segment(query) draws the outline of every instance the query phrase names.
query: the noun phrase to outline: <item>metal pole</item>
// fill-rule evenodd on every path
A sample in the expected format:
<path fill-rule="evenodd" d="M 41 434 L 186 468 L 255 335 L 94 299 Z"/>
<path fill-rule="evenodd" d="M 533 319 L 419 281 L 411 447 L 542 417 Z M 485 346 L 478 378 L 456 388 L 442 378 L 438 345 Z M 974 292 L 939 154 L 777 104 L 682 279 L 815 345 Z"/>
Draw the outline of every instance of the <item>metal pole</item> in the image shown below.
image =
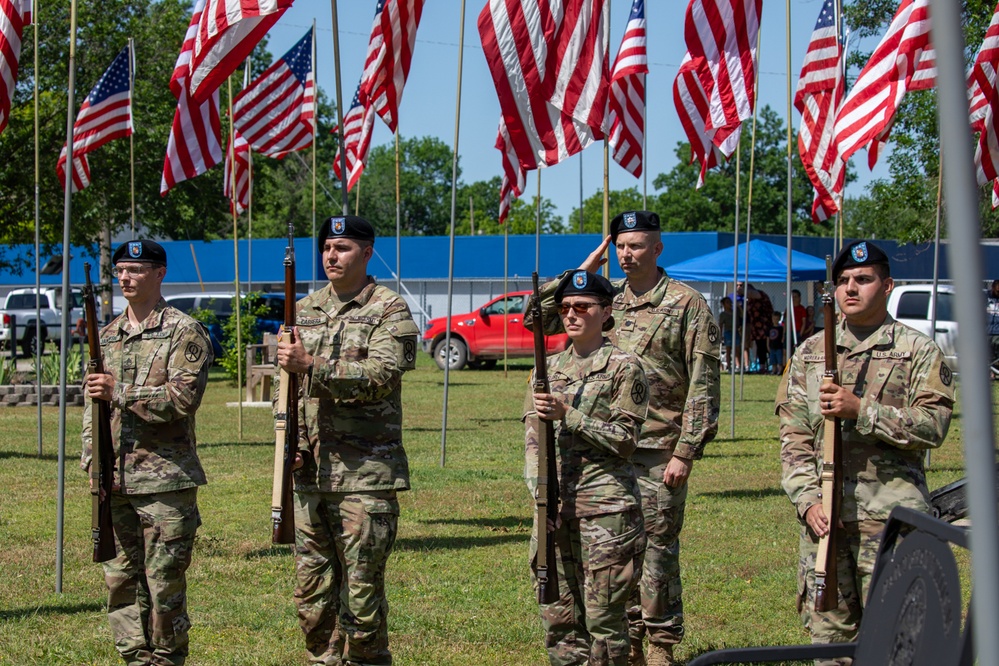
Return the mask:
<path fill-rule="evenodd" d="M 38 0 L 33 0 L 34 54 L 33 89 L 34 111 L 34 193 L 35 197 L 34 220 L 35 262 L 36 340 L 41 340 L 40 271 L 40 166 L 39 135 L 40 131 L 38 81 L 39 62 L 38 47 Z M 37 454 L 40 459 L 43 453 L 42 411 L 41 402 L 41 349 L 39 346 L 35 354 L 37 422 Z M 12 358 L 16 358 L 16 328 L 12 326 Z"/>
<path fill-rule="evenodd" d="M 60 365 L 59 435 L 57 487 L 56 588 L 56 593 L 62 593 L 65 487 L 66 407 L 67 362 L 70 349 L 69 341 L 70 292 L 70 239 L 72 190 L 73 178 L 72 174 L 75 112 L 75 62 L 77 19 L 77 0 L 71 0 L 70 13 L 70 35 L 68 73 L 68 91 L 66 141 L 66 174 L 64 192 L 64 209 L 61 328 Z M 36 69 L 35 76 L 39 75 Z"/>
<path fill-rule="evenodd" d="M 736 155 L 736 185 L 733 258 L 733 291 L 732 314 L 732 343 L 730 347 L 729 373 L 731 378 L 730 395 L 730 439 L 735 439 L 735 361 L 737 352 L 740 356 L 740 367 L 741 365 L 741 350 L 737 350 L 735 345 L 738 327 L 737 315 L 738 311 L 737 303 L 737 292 L 739 243 L 740 217 L 740 192 L 741 170 L 741 132 L 740 132 Z"/>
<path fill-rule="evenodd" d="M 312 130 L 313 128 L 312 152 L 312 231 L 313 248 L 316 244 L 317 202 L 317 155 L 318 133 L 318 120 L 319 110 L 318 99 L 314 104 Z M 314 85 L 317 85 L 317 55 L 316 22 L 313 18 L 312 29 L 312 68 Z M 317 263 L 314 255 L 310 254 L 311 274 L 311 291 L 315 291 L 317 287 Z"/>
<path fill-rule="evenodd" d="M 749 179 L 747 198 L 746 233 L 746 249 L 744 287 L 744 303 L 742 325 L 743 334 L 742 338 L 740 366 L 740 400 L 744 400 L 744 378 L 747 364 L 746 341 L 747 336 L 748 286 L 749 260 L 754 177 L 755 169 L 755 142 L 759 105 L 757 104 L 754 109 L 751 137 L 751 145 Z M 756 58 L 758 63 L 760 57 L 761 37 L 762 30 L 757 31 L 757 53 Z M 754 89 L 756 94 L 753 98 L 758 97 L 759 83 L 759 76 L 756 76 Z"/>
<path fill-rule="evenodd" d="M 130 144 L 130 182 L 131 204 L 131 225 L 132 237 L 135 238 L 136 217 L 135 192 L 134 127 L 134 117 L 132 131 L 129 136 Z M 134 40 L 130 37 L 128 41 L 129 54 L 128 58 L 129 68 L 129 97 L 130 109 L 134 109 L 133 99 L 134 89 L 134 63 L 135 59 L 134 44 Z"/>
<path fill-rule="evenodd" d="M 791 336 L 787 330 L 787 319 L 791 319 L 792 335 L 794 330 L 791 271 L 792 253 L 792 106 L 793 93 L 792 88 L 791 55 L 791 7 L 790 0 L 786 0 L 786 55 L 787 117 L 787 155 L 786 200 L 787 211 L 786 224 L 786 272 L 785 313 L 789 313 L 785 318 L 785 331 L 784 338 L 785 362 L 790 358 L 791 350 Z"/>
<path fill-rule="evenodd" d="M 397 293 L 401 293 L 402 289 L 401 282 L 401 203 L 400 180 L 400 157 L 399 130 L 398 123 L 395 135 L 395 185 L 396 207 L 396 279 Z"/>
<path fill-rule="evenodd" d="M 603 196 L 602 219 L 602 238 L 606 238 L 609 234 L 609 162 L 610 158 L 609 147 L 609 137 L 605 133 L 603 145 Z M 609 53 L 610 27 L 610 8 L 611 0 L 606 0 L 603 7 L 602 19 L 604 28 L 603 37 L 603 49 L 605 56 Z M 602 268 L 602 274 L 605 278 L 609 278 L 610 262 L 610 247 L 608 246 L 605 257 L 605 261 Z M 605 118 L 607 106 L 605 101 Z"/>
<path fill-rule="evenodd" d="M 949 254 L 952 266 L 962 268 L 953 274 L 959 327 L 958 349 L 961 365 L 962 439 L 964 443 L 969 502 L 972 525 L 970 536 L 972 549 L 973 613 L 983 621 L 974 637 L 978 662 L 982 666 L 999 666 L 999 632 L 987 630 L 988 618 L 999 617 L 999 517 L 995 480 L 996 449 L 982 285 L 984 276 L 980 239 L 979 203 L 968 124 L 954 120 L 967 117 L 968 109 L 965 82 L 961 5 L 947 0 L 931 0 L 932 40 L 936 48 L 938 72 L 938 123 L 941 145 L 945 146 L 945 183 L 949 213 Z"/>
<path fill-rule="evenodd" d="M 504 226 L 504 245 L 503 294 L 508 293 L 509 257 L 509 225 L 505 221 Z M 506 379 L 508 375 L 508 318 L 504 319 L 504 355 L 503 359 L 504 375 Z"/>
<path fill-rule="evenodd" d="M 933 262 L 932 303 L 930 325 L 930 337 L 936 342 L 936 333 L 939 275 L 940 231 L 941 229 L 942 207 L 943 167 L 942 144 L 938 148 L 938 192 L 936 206 L 935 235 L 934 239 Z M 928 470 L 931 462 L 931 449 L 926 449 L 924 463 Z"/>
<path fill-rule="evenodd" d="M 452 163 L 452 178 L 449 255 L 447 309 L 445 343 L 444 382 L 440 454 L 440 467 L 444 467 L 446 463 L 446 444 L 449 382 L 453 287 L 454 276 L 455 232 L 457 181 L 457 171 L 460 119 L 464 35 L 465 13 L 465 0 L 461 1 L 458 58 L 456 105 Z"/>
<path fill-rule="evenodd" d="M 237 199 L 236 190 L 235 137 L 233 122 L 232 105 L 233 97 L 231 75 L 227 78 L 228 92 L 229 124 L 230 139 L 229 143 L 231 171 L 230 177 L 232 185 L 230 189 L 230 200 L 233 224 L 234 274 L 234 284 L 236 295 L 234 308 L 237 328 L 236 333 L 236 359 L 238 399 L 238 441 L 242 441 L 243 430 L 242 425 L 243 394 L 245 389 L 243 385 L 243 366 L 241 359 L 244 352 L 242 348 L 241 323 L 241 287 L 239 277 L 238 230 L 238 216 L 236 206 Z"/>
<path fill-rule="evenodd" d="M 541 170 L 540 166 L 537 170 L 537 187 L 536 210 L 536 220 L 535 271 L 540 273 L 540 245 L 541 219 Z"/>
<path fill-rule="evenodd" d="M 584 234 L 584 199 L 583 176 L 583 152 L 580 150 L 579 157 L 579 176 L 580 194 L 579 217 L 579 233 Z"/>
<path fill-rule="evenodd" d="M 342 211 L 342 215 L 348 215 L 347 173 L 344 140 L 342 91 L 339 54 L 339 40 L 337 10 L 337 0 L 331 0 L 332 26 L 333 38 L 336 103 L 338 123 L 338 138 L 340 150 Z M 316 259 L 313 255 L 313 264 Z"/>

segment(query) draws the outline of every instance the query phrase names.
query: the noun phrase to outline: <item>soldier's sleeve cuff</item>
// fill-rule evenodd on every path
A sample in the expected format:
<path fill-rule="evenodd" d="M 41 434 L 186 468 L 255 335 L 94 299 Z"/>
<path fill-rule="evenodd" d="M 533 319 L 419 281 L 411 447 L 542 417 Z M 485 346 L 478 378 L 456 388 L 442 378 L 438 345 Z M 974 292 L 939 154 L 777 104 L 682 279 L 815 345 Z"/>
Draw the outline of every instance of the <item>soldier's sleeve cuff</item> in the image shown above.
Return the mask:
<path fill-rule="evenodd" d="M 582 413 L 574 407 L 567 406 L 566 416 L 562 419 L 565 423 L 567 429 L 573 432 L 577 431 L 581 428 L 583 421 Z"/>
<path fill-rule="evenodd" d="M 805 515 L 811 507 L 821 503 L 821 496 L 817 493 L 815 494 L 810 494 L 800 497 L 796 505 L 798 515 L 801 520 L 805 520 Z"/>
<path fill-rule="evenodd" d="M 700 460 L 703 455 L 703 447 L 699 447 L 688 443 L 678 442 L 673 453 L 674 456 L 688 460 Z"/>

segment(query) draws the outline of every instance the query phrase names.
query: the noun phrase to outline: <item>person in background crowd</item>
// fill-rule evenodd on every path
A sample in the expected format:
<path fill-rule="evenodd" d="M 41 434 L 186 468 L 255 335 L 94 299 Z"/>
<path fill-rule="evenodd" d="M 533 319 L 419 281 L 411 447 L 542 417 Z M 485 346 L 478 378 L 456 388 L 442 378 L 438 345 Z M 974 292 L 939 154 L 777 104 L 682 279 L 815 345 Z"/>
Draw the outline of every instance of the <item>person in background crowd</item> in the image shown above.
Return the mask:
<path fill-rule="evenodd" d="M 728 370 L 731 363 L 736 362 L 734 367 L 737 372 L 741 364 L 737 361 L 741 346 L 742 328 L 742 309 L 740 305 L 733 313 L 732 299 L 727 296 L 721 299 L 722 312 L 718 315 L 718 324 L 722 334 L 722 366 L 724 370 Z M 734 330 L 733 327 L 733 314 L 735 318 Z"/>
<path fill-rule="evenodd" d="M 815 325 L 815 310 L 814 306 L 810 305 L 806 307 L 806 312 L 805 321 L 802 330 L 801 336 L 799 340 L 799 345 L 806 339 L 816 332 Z"/>
<path fill-rule="evenodd" d="M 987 298 L 988 332 L 990 341 L 991 353 L 991 375 L 993 379 L 999 378 L 999 278 L 992 281 L 990 289 Z"/>
<path fill-rule="evenodd" d="M 768 332 L 768 365 L 770 374 L 778 375 L 782 373 L 783 369 L 783 361 L 785 341 L 785 325 L 781 323 L 781 319 L 779 313 L 775 312 L 772 315 L 772 324 Z"/>
<path fill-rule="evenodd" d="M 793 347 L 799 345 L 803 340 L 803 330 L 807 317 L 806 307 L 801 304 L 801 292 L 797 289 L 792 289 L 792 296 L 793 329 L 795 334 L 792 338 Z M 790 322 L 789 316 L 785 315 L 784 320 L 785 326 L 789 326 Z M 791 328 L 787 328 L 789 333 Z"/>
<path fill-rule="evenodd" d="M 769 346 L 769 333 L 772 322 L 773 305 L 768 295 L 754 288 L 752 284 L 747 284 L 747 324 L 748 330 L 744 334 L 755 343 L 756 363 L 756 372 L 763 374 L 768 374 Z"/>

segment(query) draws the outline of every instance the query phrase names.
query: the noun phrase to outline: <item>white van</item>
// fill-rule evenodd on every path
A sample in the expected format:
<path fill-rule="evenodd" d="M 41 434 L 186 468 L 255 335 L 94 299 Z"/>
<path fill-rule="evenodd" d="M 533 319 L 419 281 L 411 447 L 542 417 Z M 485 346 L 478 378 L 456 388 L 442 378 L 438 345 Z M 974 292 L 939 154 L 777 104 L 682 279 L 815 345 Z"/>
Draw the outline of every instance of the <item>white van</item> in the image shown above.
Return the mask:
<path fill-rule="evenodd" d="M 930 332 L 930 328 L 934 304 L 932 284 L 916 284 L 912 285 L 896 285 L 889 296 L 888 309 L 892 317 L 904 324 L 934 338 L 942 350 L 951 369 L 958 372 L 957 350 L 956 348 L 958 327 L 954 299 L 954 288 L 950 285 L 938 285 L 936 304 L 936 312 L 935 335 Z"/>

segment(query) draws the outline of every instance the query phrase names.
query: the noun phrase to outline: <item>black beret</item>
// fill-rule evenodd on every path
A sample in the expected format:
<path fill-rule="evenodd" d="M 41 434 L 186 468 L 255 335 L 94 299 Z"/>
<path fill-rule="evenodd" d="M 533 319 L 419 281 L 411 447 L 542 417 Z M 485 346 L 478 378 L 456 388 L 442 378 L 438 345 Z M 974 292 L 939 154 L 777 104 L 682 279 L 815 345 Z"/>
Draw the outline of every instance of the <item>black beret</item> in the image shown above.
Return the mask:
<path fill-rule="evenodd" d="M 648 211 L 626 211 L 616 216 L 610 223 L 610 232 L 612 239 L 615 243 L 619 233 L 633 231 L 661 231 L 660 217 L 655 213 Z"/>
<path fill-rule="evenodd" d="M 554 293 L 555 304 L 560 304 L 565 296 L 590 295 L 602 300 L 611 301 L 614 296 L 614 289 L 609 281 L 601 275 L 581 270 L 576 270 L 569 273 L 561 280 Z"/>
<path fill-rule="evenodd" d="M 126 261 L 156 263 L 166 266 L 167 262 L 167 258 L 166 253 L 162 246 L 154 241 L 148 240 L 132 240 L 121 244 L 115 251 L 112 257 L 112 264 L 116 264 L 122 260 Z"/>
<path fill-rule="evenodd" d="M 343 238 L 374 242 L 375 238 L 375 233 L 371 224 L 362 217 L 351 215 L 330 217 L 324 222 L 318 234 L 318 240 L 320 251 L 328 237 Z"/>
<path fill-rule="evenodd" d="M 885 252 L 872 242 L 868 241 L 856 241 L 844 247 L 837 257 L 832 268 L 834 282 L 838 280 L 839 276 L 844 269 L 857 266 L 880 265 L 889 266 L 889 259 Z"/>

